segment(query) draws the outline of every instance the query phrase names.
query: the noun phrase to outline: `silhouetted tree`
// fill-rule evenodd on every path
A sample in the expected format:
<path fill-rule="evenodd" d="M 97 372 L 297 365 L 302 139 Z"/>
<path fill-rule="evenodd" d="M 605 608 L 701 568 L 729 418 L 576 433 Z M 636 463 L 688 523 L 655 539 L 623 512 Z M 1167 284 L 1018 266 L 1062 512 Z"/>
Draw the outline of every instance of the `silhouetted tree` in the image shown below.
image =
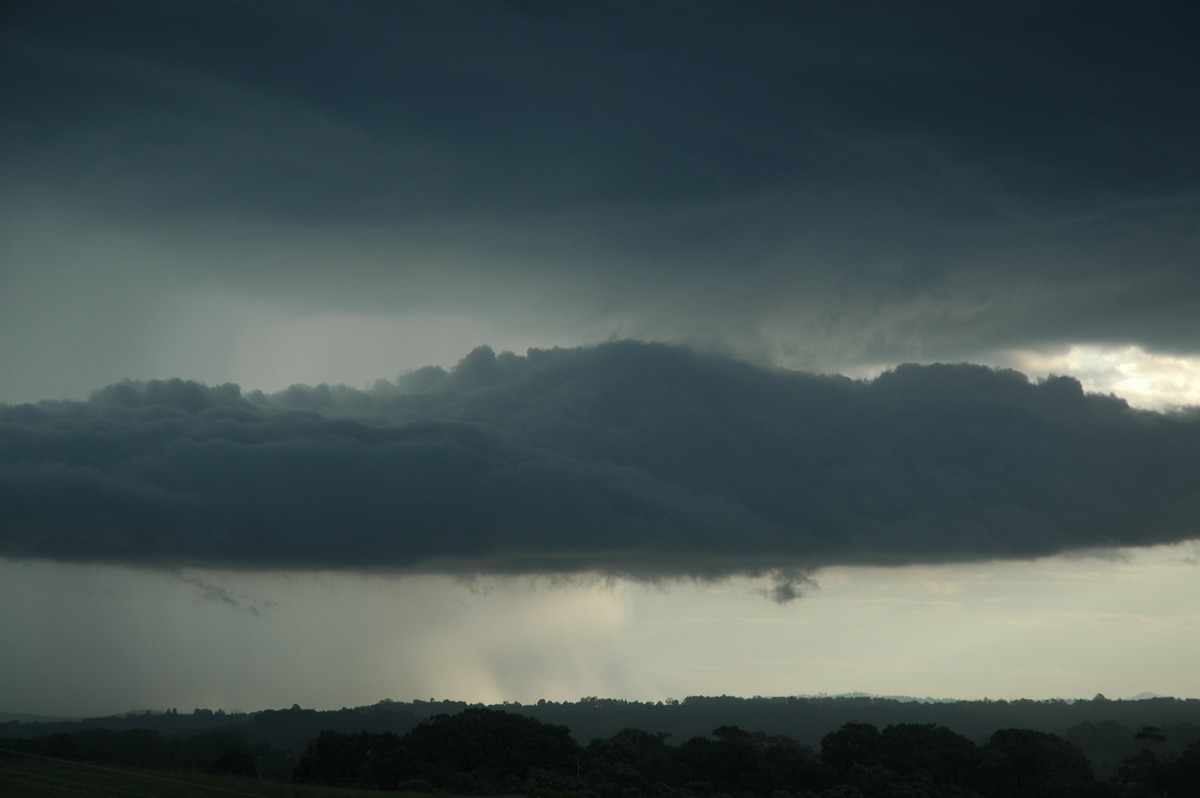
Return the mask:
<path fill-rule="evenodd" d="M 358 783 L 360 771 L 382 736 L 361 732 L 349 735 L 334 731 L 323 731 L 307 745 L 293 773 L 294 781 L 331 786 L 353 786 Z"/>
<path fill-rule="evenodd" d="M 583 760 L 583 770 L 589 781 L 596 783 L 613 783 L 625 787 L 643 787 L 660 782 L 675 783 L 675 759 L 665 740 L 665 735 L 655 734 L 638 729 L 627 728 L 608 738 L 594 740 L 588 745 Z"/>
<path fill-rule="evenodd" d="M 734 726 L 724 726 L 713 731 L 716 740 L 700 737 L 689 739 L 677 749 L 676 754 L 683 783 L 693 785 L 689 788 L 692 793 L 749 793 L 760 795 L 818 788 L 832 784 L 811 748 L 783 735 L 770 736 L 760 732 L 748 732 Z"/>
<path fill-rule="evenodd" d="M 1189 795 L 1200 796 L 1200 741 L 1186 747 L 1177 759 L 1171 764 L 1169 774 L 1165 786 L 1170 795 L 1183 796 Z"/>
<path fill-rule="evenodd" d="M 1167 777 L 1166 770 L 1163 763 L 1148 749 L 1144 749 L 1123 761 L 1119 769 L 1119 777 L 1122 784 L 1134 795 L 1156 796 L 1161 794 Z"/>
<path fill-rule="evenodd" d="M 974 743 L 965 737 L 947 728 L 931 724 L 898 724 L 886 727 L 880 737 L 883 764 L 889 771 L 905 777 L 921 772 L 927 774 L 930 785 L 965 788 L 974 781 L 979 768 L 979 753 Z"/>
<path fill-rule="evenodd" d="M 543 723 L 533 718 L 485 708 L 469 708 L 456 715 L 440 715 L 422 722 L 402 738 L 402 744 L 426 772 L 414 775 L 427 778 L 438 786 L 444 785 L 449 776 L 456 773 L 484 779 L 495 789 L 509 773 L 525 780 L 534 768 L 574 776 L 582 749 L 566 727 Z"/>
<path fill-rule="evenodd" d="M 1080 750 L 1055 734 L 1024 729 L 1004 729 L 994 733 L 982 750 L 982 760 L 977 790 L 989 798 L 1074 798 L 1090 795 L 1095 783 L 1090 763 Z"/>
<path fill-rule="evenodd" d="M 869 768 L 881 765 L 884 754 L 883 740 L 878 728 L 871 724 L 852 722 L 843 725 L 840 729 L 825 736 L 821 744 L 821 759 L 824 764 L 832 768 L 842 782 L 847 779 L 853 767 Z"/>

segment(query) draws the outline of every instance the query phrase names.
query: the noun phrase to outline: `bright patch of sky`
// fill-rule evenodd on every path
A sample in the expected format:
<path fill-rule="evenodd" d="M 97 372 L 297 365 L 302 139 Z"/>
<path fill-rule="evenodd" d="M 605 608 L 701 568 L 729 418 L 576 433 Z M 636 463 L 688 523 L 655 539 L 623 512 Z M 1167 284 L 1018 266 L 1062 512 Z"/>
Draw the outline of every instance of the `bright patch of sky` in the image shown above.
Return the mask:
<path fill-rule="evenodd" d="M 800 601 L 779 605 L 762 599 L 766 584 L 743 578 L 713 583 L 634 584 L 619 580 L 579 579 L 563 582 L 501 578 L 465 582 L 443 577 L 383 578 L 331 573 L 281 575 L 191 571 L 173 574 L 104 567 L 0 561 L 0 603 L 21 611 L 0 613 L 0 637 L 24 643 L 0 650 L 0 703 L 7 711 L 71 715 L 191 707 L 254 709 L 300 704 L 321 709 L 429 697 L 483 702 L 569 700 L 589 694 L 649 701 L 691 695 L 804 695 L 854 692 L 948 698 L 1131 697 L 1145 691 L 1168 695 L 1196 695 L 1193 642 L 1200 633 L 1200 598 L 1194 587 L 1200 547 L 1186 544 L 1125 552 L 1117 559 L 1055 557 L 1036 561 L 890 569 L 836 568 L 818 573 Z"/>
<path fill-rule="evenodd" d="M 1032 376 L 1043 377 L 1051 374 L 1070 375 L 1080 380 L 1086 391 L 1116 394 L 1136 407 L 1158 410 L 1167 410 L 1185 406 L 1200 405 L 1200 357 L 1147 352 L 1138 346 L 1075 345 L 1058 352 L 1046 353 L 1015 353 L 1011 355 L 1013 367 Z"/>
<path fill-rule="evenodd" d="M 1009 350 L 1000 352 L 988 359 L 988 366 L 1016 369 L 1033 380 L 1056 376 L 1069 376 L 1078 380 L 1085 392 L 1117 395 L 1134 407 L 1162 412 L 1200 404 L 1200 357 L 1148 352 L 1137 346 L 1070 345 L 1054 351 Z M 846 375 L 858 379 L 872 379 L 896 364 L 865 364 L 842 370 Z"/>

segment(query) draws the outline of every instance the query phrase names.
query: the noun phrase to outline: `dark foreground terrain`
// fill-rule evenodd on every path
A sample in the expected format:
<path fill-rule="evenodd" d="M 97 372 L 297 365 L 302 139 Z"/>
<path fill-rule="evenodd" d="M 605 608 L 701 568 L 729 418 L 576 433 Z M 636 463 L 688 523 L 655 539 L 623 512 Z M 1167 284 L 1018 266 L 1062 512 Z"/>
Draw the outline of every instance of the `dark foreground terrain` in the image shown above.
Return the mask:
<path fill-rule="evenodd" d="M 91 766 L 143 769 L 177 781 L 245 778 L 252 788 L 225 788 L 251 795 L 309 795 L 295 790 L 320 787 L 473 795 L 580 795 L 598 798 L 897 798 L 901 796 L 1006 798 L 1018 796 L 1200 796 L 1200 701 L 1171 699 L 1114 702 L 1099 696 L 1090 701 L 934 702 L 859 697 L 758 699 L 698 698 L 653 704 L 588 698 L 577 702 L 487 707 L 448 702 L 390 703 L 333 712 L 293 709 L 233 715 L 209 711 L 146 713 L 68 723 L 0 723 L 0 795 L 64 794 L 87 787 L 93 794 L 190 795 L 151 788 L 114 787 L 115 792 L 98 791 L 100 777 L 125 778 Z M 36 771 L 57 782 L 21 776 Z"/>
<path fill-rule="evenodd" d="M 39 760 L 21 757 L 0 757 L 0 795 L 13 798 L 62 798 L 81 795 L 117 797 L 137 796 L 141 798 L 218 798 L 231 795 L 254 796 L 258 798 L 377 798 L 381 793 L 374 791 L 323 787 L 243 777 L 224 776 L 190 772 L 170 772 L 98 767 L 85 763 Z"/>

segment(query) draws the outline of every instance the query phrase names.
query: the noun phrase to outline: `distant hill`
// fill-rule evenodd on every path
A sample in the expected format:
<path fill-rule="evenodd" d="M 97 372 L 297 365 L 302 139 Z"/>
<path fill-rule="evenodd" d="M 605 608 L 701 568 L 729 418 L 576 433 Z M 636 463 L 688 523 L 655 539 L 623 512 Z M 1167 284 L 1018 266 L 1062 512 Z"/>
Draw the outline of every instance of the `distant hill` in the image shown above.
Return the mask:
<path fill-rule="evenodd" d="M 47 716 L 23 713 L 10 713 L 0 712 L 0 724 L 12 722 L 29 723 L 52 723 L 63 722 L 68 723 L 81 721 L 80 717 L 69 717 Z"/>
<path fill-rule="evenodd" d="M 1090 700 L 941 701 L 861 695 L 840 696 L 768 697 L 692 696 L 681 701 L 645 702 L 586 697 L 574 702 L 506 703 L 489 707 L 568 727 L 575 739 L 584 744 L 631 727 L 665 735 L 674 745 L 696 736 L 708 736 L 720 726 L 736 726 L 746 730 L 785 735 L 809 746 L 819 746 L 822 737 L 850 721 L 882 726 L 901 723 L 938 724 L 974 740 L 984 740 L 996 729 L 1019 728 L 1062 734 L 1080 724 L 1112 723 L 1135 731 L 1145 726 L 1200 725 L 1200 700 L 1142 696 L 1129 700 L 1111 700 L 1099 695 Z M 86 729 L 149 729 L 174 737 L 217 731 L 236 732 L 253 744 L 262 743 L 295 751 L 323 730 L 403 734 L 426 718 L 484 705 L 451 700 L 400 702 L 385 700 L 374 705 L 330 711 L 293 708 L 233 714 L 202 709 L 189 713 L 147 711 L 103 718 L 36 720 L 18 717 L 0 723 L 0 738 L 23 739 L 54 733 L 69 733 Z"/>

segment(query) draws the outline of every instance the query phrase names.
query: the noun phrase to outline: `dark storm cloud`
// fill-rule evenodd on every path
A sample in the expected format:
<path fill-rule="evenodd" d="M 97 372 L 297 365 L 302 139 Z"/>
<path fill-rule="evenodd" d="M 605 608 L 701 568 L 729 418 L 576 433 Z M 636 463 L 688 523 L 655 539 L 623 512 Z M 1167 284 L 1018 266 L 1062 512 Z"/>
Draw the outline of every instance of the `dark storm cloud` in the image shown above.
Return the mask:
<path fill-rule="evenodd" d="M 1200 350 L 1197 315 L 1200 179 L 1200 7 L 1188 2 L 1051 4 L 495 3 L 252 4 L 10 3 L 2 41 L 5 60 L 3 148 L 16 210 L 34 199 L 79 208 L 135 235 L 165 235 L 181 264 L 201 278 L 326 306 L 445 307 L 497 314 L 490 298 L 534 296 L 569 318 L 624 318 L 639 335 L 708 343 L 775 337 L 793 359 L 832 368 L 847 362 L 971 357 L 1000 348 L 1125 342 L 1183 352 Z M 337 239 L 326 251 L 310 246 L 324 235 Z"/>
<path fill-rule="evenodd" d="M 0 554 L 12 558 L 263 569 L 373 569 L 462 573 L 556 573 L 589 571 L 649 578 L 774 572 L 780 575 L 777 598 L 794 598 L 802 573 L 830 564 L 893 564 L 1033 557 L 1067 551 L 1179 541 L 1200 536 L 1200 418 L 1133 411 L 1113 396 L 1085 395 L 1070 377 L 1031 383 L 1018 373 L 967 365 L 902 366 L 869 382 L 771 370 L 675 347 L 623 342 L 585 349 L 532 351 L 525 358 L 478 348 L 450 372 L 432 367 L 364 392 L 346 387 L 297 387 L 271 396 L 180 381 L 109 385 L 86 401 L 0 407 Z"/>

